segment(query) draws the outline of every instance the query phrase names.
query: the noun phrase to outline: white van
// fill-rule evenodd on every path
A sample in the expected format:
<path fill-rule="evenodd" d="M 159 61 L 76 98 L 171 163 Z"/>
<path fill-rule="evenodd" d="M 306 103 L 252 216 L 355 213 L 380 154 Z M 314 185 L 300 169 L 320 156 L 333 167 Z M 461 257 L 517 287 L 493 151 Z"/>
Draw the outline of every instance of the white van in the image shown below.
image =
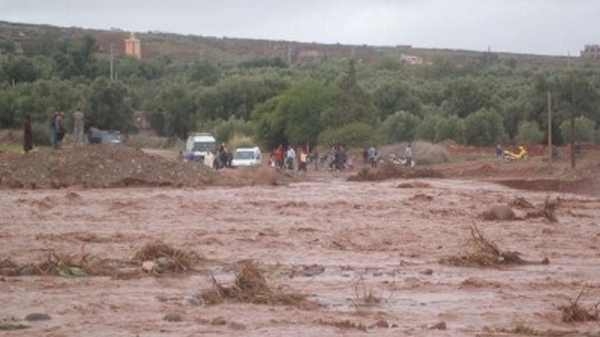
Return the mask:
<path fill-rule="evenodd" d="M 216 147 L 216 139 L 209 133 L 197 133 L 188 137 L 186 144 L 186 148 L 184 154 L 184 160 L 189 161 L 198 161 L 203 163 L 207 166 L 212 167 L 214 159 L 214 154 Z"/>
<path fill-rule="evenodd" d="M 259 147 L 251 147 L 246 148 L 237 148 L 233 156 L 232 165 L 234 167 L 249 167 L 260 166 L 262 163 L 262 156 Z"/>

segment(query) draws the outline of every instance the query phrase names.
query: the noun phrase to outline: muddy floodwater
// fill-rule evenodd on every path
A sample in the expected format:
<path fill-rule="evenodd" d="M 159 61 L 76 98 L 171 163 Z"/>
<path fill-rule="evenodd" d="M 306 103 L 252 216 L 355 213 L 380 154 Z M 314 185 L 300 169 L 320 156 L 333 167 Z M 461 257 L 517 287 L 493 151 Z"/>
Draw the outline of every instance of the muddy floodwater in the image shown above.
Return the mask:
<path fill-rule="evenodd" d="M 578 195 L 529 192 L 487 183 L 452 180 L 419 180 L 416 188 L 397 188 L 402 181 L 355 183 L 334 179 L 292 184 L 288 186 L 196 189 L 140 188 L 88 190 L 4 190 L 0 192 L 0 260 L 9 259 L 18 265 L 43 261 L 50 251 L 128 261 L 143 244 L 160 240 L 173 247 L 195 252 L 204 259 L 193 272 L 161 275 L 137 274 L 131 277 L 90 276 L 80 277 L 42 276 L 4 276 L 0 278 L 0 320 L 24 324 L 23 330 L 0 331 L 1 336 L 312 336 L 518 336 L 518 326 L 566 336 L 596 336 L 600 323 L 562 323 L 559 306 L 567 304 L 585 287 L 582 305 L 591 306 L 600 301 L 600 199 Z M 250 259 L 257 262 L 272 287 L 303 294 L 318 305 L 309 307 L 244 304 L 230 302 L 209 306 L 196 299 L 198 294 L 212 286 L 209 274 L 225 284 L 233 281 L 236 262 Z M 536 262 L 548 257 L 550 263 L 494 267 L 458 267 L 439 263 L 439 259 L 463 253 L 473 223 L 501 249 L 519 252 L 522 258 Z M 547 197 L 559 198 L 556 224 L 542 217 L 524 220 L 522 209 L 515 208 L 517 221 L 484 221 L 479 215 L 492 205 L 507 205 L 518 196 L 535 205 L 542 205 Z M 30 313 L 49 314 L 50 320 L 23 320 Z M 167 314 L 179 315 L 177 320 L 164 320 Z M 367 293 L 376 300 L 364 304 Z"/>

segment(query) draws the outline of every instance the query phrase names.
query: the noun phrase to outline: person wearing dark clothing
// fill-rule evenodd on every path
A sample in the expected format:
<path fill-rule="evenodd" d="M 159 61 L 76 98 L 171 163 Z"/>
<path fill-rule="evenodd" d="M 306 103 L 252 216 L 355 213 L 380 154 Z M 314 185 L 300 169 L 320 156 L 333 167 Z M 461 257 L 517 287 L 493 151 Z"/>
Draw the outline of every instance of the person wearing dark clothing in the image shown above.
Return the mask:
<path fill-rule="evenodd" d="M 57 144 L 57 136 L 56 121 L 58 117 L 58 112 L 55 112 L 52 117 L 51 120 L 50 124 L 51 140 L 51 146 L 55 148 Z"/>
<path fill-rule="evenodd" d="M 65 135 L 64 120 L 64 113 L 60 112 L 56 117 L 54 121 L 54 128 L 56 131 L 56 137 L 55 148 L 60 148 L 61 145 Z"/>
<path fill-rule="evenodd" d="M 24 124 L 24 131 L 23 129 L 24 135 L 23 148 L 25 153 L 27 153 L 33 149 L 33 137 L 32 132 L 31 117 L 27 114 Z"/>

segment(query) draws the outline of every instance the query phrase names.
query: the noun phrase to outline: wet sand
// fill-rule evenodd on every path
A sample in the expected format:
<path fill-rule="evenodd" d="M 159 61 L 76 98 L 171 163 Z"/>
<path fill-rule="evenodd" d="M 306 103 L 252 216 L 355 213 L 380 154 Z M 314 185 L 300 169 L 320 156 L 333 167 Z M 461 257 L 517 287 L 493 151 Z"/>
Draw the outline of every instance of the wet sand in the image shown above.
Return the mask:
<path fill-rule="evenodd" d="M 200 189 L 139 188 L 92 190 L 3 190 L 0 197 L 0 259 L 9 258 L 21 264 L 43 260 L 50 250 L 66 254 L 83 254 L 128 261 L 141 246 L 159 239 L 172 246 L 195 251 L 206 259 L 198 271 L 181 275 L 145 276 L 123 279 L 104 277 L 67 278 L 50 276 L 0 277 L 0 319 L 21 319 L 30 313 L 48 313 L 50 321 L 24 322 L 30 329 L 0 332 L 4 336 L 358 336 L 518 336 L 498 331 L 515 329 L 519 324 L 541 331 L 551 330 L 571 332 L 572 337 L 599 330 L 598 323 L 563 324 L 557 306 L 567 304 L 585 285 L 588 289 L 583 304 L 592 305 L 600 300 L 600 199 L 566 194 L 519 191 L 489 183 L 454 180 L 421 180 L 432 188 L 400 189 L 398 180 L 375 183 L 350 183 L 337 178 L 275 187 L 212 188 Z M 211 286 L 209 271 L 221 282 L 233 280 L 232 265 L 248 258 L 259 263 L 271 285 L 309 295 L 309 299 L 320 303 L 319 309 L 229 303 L 213 306 L 191 303 L 190 298 Z M 440 258 L 463 252 L 471 224 L 477 224 L 483 233 L 505 250 L 518 251 L 528 260 L 550 259 L 550 264 L 492 268 L 464 268 L 438 264 Z M 557 211 L 559 223 L 551 223 L 543 218 L 500 222 L 482 220 L 477 216 L 493 204 L 506 204 L 518 196 L 540 205 L 548 195 L 564 199 Z M 321 324 L 346 320 L 369 327 L 367 332 Z M 358 305 L 364 292 L 372 292 L 381 302 L 371 306 Z M 182 315 L 182 322 L 168 322 L 162 318 L 173 311 Z M 317 272 L 302 272 L 304 266 L 321 265 Z M 446 330 L 429 329 L 438 322 L 446 322 Z M 210 324 L 215 317 L 224 317 L 225 325 Z M 378 321 L 385 321 L 390 327 L 376 327 Z"/>

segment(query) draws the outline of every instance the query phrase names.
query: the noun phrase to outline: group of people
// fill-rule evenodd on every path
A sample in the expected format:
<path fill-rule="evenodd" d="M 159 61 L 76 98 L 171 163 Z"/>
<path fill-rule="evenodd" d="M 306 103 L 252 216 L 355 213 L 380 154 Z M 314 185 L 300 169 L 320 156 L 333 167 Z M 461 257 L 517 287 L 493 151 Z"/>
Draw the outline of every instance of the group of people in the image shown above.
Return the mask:
<path fill-rule="evenodd" d="M 216 155 L 213 163 L 213 167 L 218 170 L 222 168 L 230 168 L 232 165 L 233 156 L 226 146 L 223 142 L 219 147 L 216 153 Z"/>
<path fill-rule="evenodd" d="M 307 171 L 308 162 L 310 158 L 309 152 L 306 147 L 298 147 L 298 151 L 292 146 L 287 146 L 287 148 L 280 144 L 273 152 L 271 155 L 270 166 L 280 168 L 284 168 L 290 170 L 295 170 L 296 168 L 300 171 Z"/>
<path fill-rule="evenodd" d="M 52 147 L 56 149 L 60 148 L 66 133 L 65 120 L 65 116 L 64 112 L 54 112 L 50 120 L 50 140 Z M 73 113 L 73 141 L 77 144 L 82 144 L 86 143 L 84 129 L 84 114 L 78 110 Z M 33 136 L 32 119 L 30 115 L 26 115 L 23 125 L 23 149 L 26 154 L 32 150 L 33 150 Z"/>
<path fill-rule="evenodd" d="M 350 160 L 345 146 L 337 144 L 321 159 L 319 153 L 316 147 L 311 150 L 306 146 L 301 146 L 297 147 L 280 145 L 273 151 L 271 155 L 270 166 L 283 169 L 303 171 L 307 171 L 310 163 L 314 163 L 314 169 L 318 170 L 321 162 L 326 162 L 330 170 L 344 170 L 351 166 Z"/>
<path fill-rule="evenodd" d="M 64 112 L 55 112 L 52 117 L 50 122 L 50 126 L 51 144 L 54 148 L 60 148 L 61 143 L 64 138 L 66 131 L 64 124 Z M 32 119 L 30 115 L 26 115 L 23 126 L 23 149 L 26 154 L 32 150 L 33 150 L 33 136 Z"/>

